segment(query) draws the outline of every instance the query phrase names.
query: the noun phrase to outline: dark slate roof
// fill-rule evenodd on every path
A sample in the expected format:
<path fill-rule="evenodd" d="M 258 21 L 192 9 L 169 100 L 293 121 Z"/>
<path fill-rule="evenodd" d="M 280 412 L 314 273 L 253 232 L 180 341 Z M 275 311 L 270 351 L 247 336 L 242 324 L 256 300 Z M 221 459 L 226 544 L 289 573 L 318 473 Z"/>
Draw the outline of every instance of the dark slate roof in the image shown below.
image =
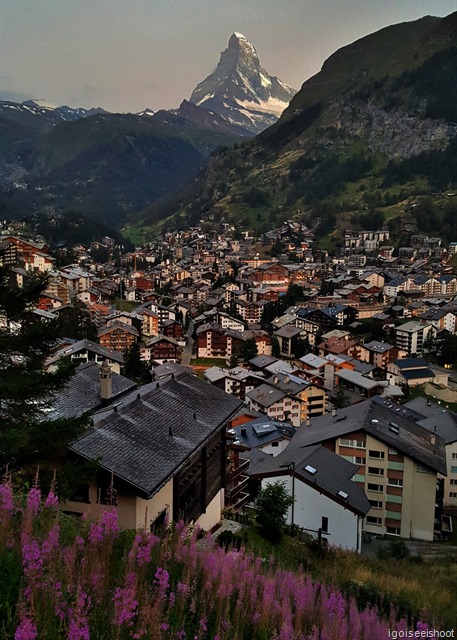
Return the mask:
<path fill-rule="evenodd" d="M 404 373 L 404 369 L 428 368 L 429 364 L 424 358 L 405 358 L 401 359 L 398 359 L 393 362 L 398 366 L 400 370 Z"/>
<path fill-rule="evenodd" d="M 364 348 L 377 353 L 384 353 L 394 348 L 394 346 L 388 343 L 387 343 L 380 341 L 376 341 L 372 341 L 364 344 Z"/>
<path fill-rule="evenodd" d="M 144 495 L 150 497 L 175 475 L 193 453 L 202 448 L 209 438 L 231 418 L 242 405 L 241 401 L 188 373 L 182 373 L 163 382 L 146 385 L 122 400 L 117 407 L 102 410 L 93 415 L 94 425 L 70 449 L 76 453 L 88 459 L 100 461 L 101 466 L 132 485 Z"/>
<path fill-rule="evenodd" d="M 410 369 L 402 371 L 402 375 L 405 380 L 412 380 L 425 378 L 427 377 L 434 378 L 435 374 L 429 367 L 426 368 Z"/>
<path fill-rule="evenodd" d="M 54 401 L 51 406 L 51 410 L 47 415 L 47 419 L 78 417 L 89 411 L 94 411 L 100 407 L 102 403 L 100 395 L 100 366 L 94 362 L 89 362 L 79 366 L 75 374 L 60 393 L 56 396 Z M 136 383 L 121 375 L 112 372 L 112 394 L 111 403 L 136 387 Z"/>
<path fill-rule="evenodd" d="M 251 365 L 256 367 L 261 368 L 268 366 L 278 361 L 278 359 L 274 357 L 265 355 L 259 355 L 248 361 Z"/>
<path fill-rule="evenodd" d="M 262 407 L 267 408 L 274 404 L 286 396 L 287 392 L 282 391 L 265 383 L 246 393 L 246 397 L 251 399 Z"/>
<path fill-rule="evenodd" d="M 408 413 L 407 409 L 381 397 L 376 397 L 337 411 L 337 416 L 327 414 L 313 418 L 311 422 L 311 427 L 306 427 L 304 423 L 299 427 L 289 446 L 300 447 L 312 445 L 343 436 L 357 430 L 362 430 L 397 450 L 446 476 L 446 465 L 444 443 L 443 438 L 437 437 L 435 445 L 432 445 L 429 431 L 416 423 L 417 417 L 412 418 Z M 398 428 L 398 433 L 392 430 L 392 424 Z"/>
<path fill-rule="evenodd" d="M 319 444 L 300 448 L 294 448 L 293 439 L 286 449 L 277 456 L 263 459 L 259 457 L 250 460 L 250 475 L 255 477 L 288 476 L 291 471 L 283 466 L 295 463 L 295 477 L 332 499 L 346 508 L 359 515 L 365 516 L 371 507 L 363 488 L 351 479 L 357 473 L 358 467 Z M 314 469 L 315 473 L 308 472 L 306 467 Z M 344 495 L 337 495 L 341 491 Z"/>
<path fill-rule="evenodd" d="M 69 357 L 82 351 L 89 351 L 106 358 L 117 362 L 123 365 L 124 361 L 123 354 L 118 351 L 104 347 L 99 344 L 83 338 L 82 340 L 76 341 L 72 344 L 61 349 L 45 363 L 49 365 L 57 361 L 62 357 Z"/>
<path fill-rule="evenodd" d="M 262 416 L 232 429 L 235 434 L 237 439 L 237 443 L 250 449 L 264 446 L 272 442 L 284 439 L 290 440 L 296 431 L 289 423 L 275 420 L 266 416 Z"/>
<path fill-rule="evenodd" d="M 427 429 L 431 432 L 435 432 L 444 439 L 445 443 L 449 444 L 457 441 L 457 415 L 439 405 L 432 402 L 420 396 L 404 404 L 404 406 L 417 413 L 417 423 Z"/>

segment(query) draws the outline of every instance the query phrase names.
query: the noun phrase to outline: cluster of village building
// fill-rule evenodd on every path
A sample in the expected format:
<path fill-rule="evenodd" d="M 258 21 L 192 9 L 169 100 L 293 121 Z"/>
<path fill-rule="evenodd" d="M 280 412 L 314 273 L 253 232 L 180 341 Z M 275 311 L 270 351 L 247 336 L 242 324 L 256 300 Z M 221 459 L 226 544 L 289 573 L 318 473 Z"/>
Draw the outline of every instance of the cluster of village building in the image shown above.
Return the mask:
<path fill-rule="evenodd" d="M 72 247 L 73 263 L 59 267 L 44 238 L 27 239 L 6 226 L 0 240 L 0 261 L 10 269 L 15 286 L 21 286 L 28 273 L 45 272 L 48 284 L 36 307 L 37 322 L 51 320 L 77 301 L 96 325 L 96 339 L 65 336 L 46 365 L 51 371 L 62 358 L 71 358 L 79 366 L 70 384 L 54 401 L 53 416 L 92 414 L 92 426 L 70 449 L 69 455 L 100 462 L 99 478 L 95 485 L 75 488 L 75 498 L 65 506 L 70 513 L 95 515 L 104 508 L 106 489 L 115 478 L 121 524 L 126 527 L 142 527 L 146 517 L 153 528 L 170 518 L 197 522 L 207 529 L 217 526 L 223 509 L 238 510 L 251 501 L 261 487 L 281 479 L 296 500 L 288 515 L 291 524 L 330 543 L 360 551 L 363 533 L 433 540 L 449 533 L 452 514 L 457 513 L 457 416 L 446 406 L 453 393 L 452 370 L 429 362 L 441 335 L 456 333 L 457 281 L 451 263 L 457 242 L 444 249 L 440 239 L 413 234 L 409 247 L 389 247 L 389 231 L 346 231 L 339 256 L 315 248 L 312 231 L 297 222 L 290 222 L 256 240 L 246 234 L 238 241 L 229 227 L 225 234 L 205 233 L 199 227 L 171 234 L 101 265 L 92 255 L 100 246 L 112 253 L 114 241 L 105 237 L 87 247 Z M 141 386 L 124 376 L 124 360 L 134 344 L 151 372 L 151 382 Z M 406 401 L 411 388 L 428 384 L 428 394 L 437 396 L 436 403 L 425 396 Z M 367 340 L 361 330 L 368 320 L 372 334 Z"/>

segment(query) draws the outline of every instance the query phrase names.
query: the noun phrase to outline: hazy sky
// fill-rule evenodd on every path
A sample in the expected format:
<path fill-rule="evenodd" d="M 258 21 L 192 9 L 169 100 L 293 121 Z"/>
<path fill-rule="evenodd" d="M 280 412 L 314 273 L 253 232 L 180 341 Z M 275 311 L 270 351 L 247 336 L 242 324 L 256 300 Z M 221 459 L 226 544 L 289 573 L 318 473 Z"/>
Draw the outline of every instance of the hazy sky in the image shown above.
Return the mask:
<path fill-rule="evenodd" d="M 338 48 L 387 25 L 416 19 L 426 15 L 444 16 L 457 9 L 457 0 L 49 0 L 0 0 L 1 48 L 1 98 L 19 101 L 32 97 L 45 99 L 52 104 L 89 107 L 100 106 L 112 111 L 139 111 L 147 106 L 154 109 L 177 107 L 184 98 L 189 98 L 193 88 L 215 68 L 221 50 L 226 48 L 229 36 L 234 30 L 243 33 L 254 45 L 266 70 L 296 88 L 320 69 L 324 60 Z"/>

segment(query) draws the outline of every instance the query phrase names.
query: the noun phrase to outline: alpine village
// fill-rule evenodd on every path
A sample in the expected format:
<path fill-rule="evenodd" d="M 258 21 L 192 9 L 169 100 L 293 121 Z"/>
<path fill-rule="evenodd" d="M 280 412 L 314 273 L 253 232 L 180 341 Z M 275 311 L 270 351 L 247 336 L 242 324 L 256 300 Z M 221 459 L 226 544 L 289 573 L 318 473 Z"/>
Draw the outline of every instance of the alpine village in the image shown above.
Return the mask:
<path fill-rule="evenodd" d="M 407 637 L 454 637 L 457 615 L 457 12 L 444 18 L 428 17 L 387 27 L 336 51 L 297 92 L 262 68 L 255 48 L 244 35 L 233 32 L 216 68 L 177 109 L 126 114 L 43 105 L 38 101 L 1 101 L 0 294 L 0 638 L 4 640 L 170 639 L 227 640 L 378 640 Z"/>

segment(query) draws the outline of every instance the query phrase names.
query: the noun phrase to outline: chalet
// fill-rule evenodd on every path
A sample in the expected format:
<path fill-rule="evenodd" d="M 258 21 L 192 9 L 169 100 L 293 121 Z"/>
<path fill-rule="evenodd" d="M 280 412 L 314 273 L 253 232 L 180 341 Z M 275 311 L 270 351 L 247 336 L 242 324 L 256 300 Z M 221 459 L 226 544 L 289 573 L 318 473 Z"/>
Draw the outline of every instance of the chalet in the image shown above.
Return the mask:
<path fill-rule="evenodd" d="M 246 394 L 264 382 L 263 377 L 241 367 L 235 367 L 231 369 L 224 369 L 220 367 L 210 367 L 204 371 L 204 378 L 210 383 L 224 391 L 241 399 L 244 400 Z"/>
<path fill-rule="evenodd" d="M 175 320 L 171 319 L 167 320 L 163 323 L 163 328 L 162 332 L 164 336 L 173 338 L 181 343 L 184 342 L 185 344 L 184 328 L 183 324 Z"/>
<path fill-rule="evenodd" d="M 397 359 L 399 356 L 406 355 L 406 352 L 403 352 L 393 345 L 380 341 L 373 340 L 360 346 L 360 359 L 365 362 L 368 362 L 373 365 L 378 369 L 382 370 L 386 370 L 389 363 Z"/>
<path fill-rule="evenodd" d="M 360 354 L 360 345 L 358 341 L 345 338 L 331 337 L 318 345 L 319 356 L 323 358 L 327 355 L 331 354 L 336 355 L 346 355 L 358 358 Z"/>
<path fill-rule="evenodd" d="M 76 497 L 65 504 L 65 510 L 74 514 L 86 515 L 95 520 L 106 507 L 107 491 L 112 483 L 117 495 L 117 504 L 120 526 L 127 529 L 138 529 L 146 525 L 152 530 L 167 519 L 195 523 L 208 530 L 219 522 L 223 505 L 226 457 L 226 424 L 242 405 L 240 401 L 207 384 L 190 373 L 180 373 L 161 382 L 149 384 L 126 396 L 122 400 L 99 411 L 92 416 L 93 424 L 70 448 L 71 455 L 99 463 L 100 469 L 96 484 L 81 488 Z"/>
<path fill-rule="evenodd" d="M 138 340 L 139 336 L 138 330 L 134 327 L 122 322 L 115 322 L 109 326 L 100 327 L 97 332 L 97 337 L 101 345 L 107 348 L 122 352 L 122 353 L 129 349 L 134 342 Z"/>
<path fill-rule="evenodd" d="M 78 364 L 93 362 L 100 364 L 106 361 L 114 373 L 119 374 L 124 363 L 124 359 L 122 353 L 102 346 L 87 339 L 83 339 L 66 346 L 58 351 L 46 361 L 45 365 L 48 370 L 55 370 L 60 359 L 63 358 L 70 358 L 73 363 Z"/>
<path fill-rule="evenodd" d="M 174 338 L 168 337 L 160 334 L 147 341 L 146 346 L 149 355 L 148 359 L 157 364 L 163 364 L 167 362 L 181 363 L 182 347 Z"/>
<path fill-rule="evenodd" d="M 282 421 L 289 421 L 293 426 L 298 426 L 301 421 L 301 400 L 289 393 L 271 385 L 264 383 L 254 389 L 246 394 L 245 401 L 248 408 L 252 410 L 261 412 L 270 417 Z"/>

